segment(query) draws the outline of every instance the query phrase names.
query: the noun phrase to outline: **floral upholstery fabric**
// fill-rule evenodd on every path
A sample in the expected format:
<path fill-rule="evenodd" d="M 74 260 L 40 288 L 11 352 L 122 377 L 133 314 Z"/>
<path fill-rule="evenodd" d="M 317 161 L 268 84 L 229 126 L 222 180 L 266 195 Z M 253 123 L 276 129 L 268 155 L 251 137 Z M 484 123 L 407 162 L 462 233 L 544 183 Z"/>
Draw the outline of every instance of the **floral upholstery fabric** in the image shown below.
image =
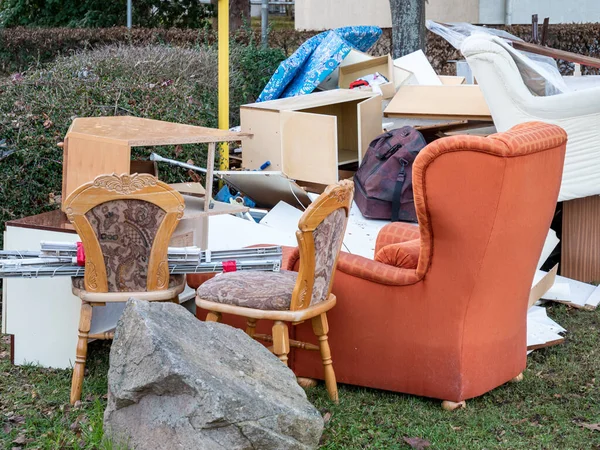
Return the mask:
<path fill-rule="evenodd" d="M 185 282 L 186 274 L 177 274 L 175 275 L 170 275 L 168 288 L 173 288 L 180 285 Z M 85 290 L 84 277 L 72 277 L 72 287 L 81 290 Z"/>
<path fill-rule="evenodd" d="M 153 242 L 159 227 L 166 214 L 161 208 L 151 203 L 139 200 L 129 199 L 108 201 L 96 206 L 86 213 L 86 217 L 90 223 L 98 239 L 105 261 L 109 292 L 146 291 L 148 265 Z"/>
<path fill-rule="evenodd" d="M 204 300 L 237 306 L 263 310 L 289 310 L 291 302 L 292 294 L 297 278 L 297 272 L 283 271 L 269 273 L 254 271 L 229 272 L 218 275 L 202 284 L 197 291 L 198 297 Z"/>
<path fill-rule="evenodd" d="M 313 234 L 315 246 L 315 278 L 310 305 L 313 305 L 322 301 L 326 300 L 331 280 L 336 259 L 341 247 L 347 219 L 345 209 L 339 208 L 334 211 L 318 225 Z"/>

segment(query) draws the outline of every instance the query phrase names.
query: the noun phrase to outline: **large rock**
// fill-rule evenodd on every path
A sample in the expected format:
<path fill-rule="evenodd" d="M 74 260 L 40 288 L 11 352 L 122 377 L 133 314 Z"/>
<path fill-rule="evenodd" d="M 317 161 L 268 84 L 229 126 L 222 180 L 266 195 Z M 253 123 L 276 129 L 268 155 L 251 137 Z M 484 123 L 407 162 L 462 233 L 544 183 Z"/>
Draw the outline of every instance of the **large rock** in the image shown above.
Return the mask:
<path fill-rule="evenodd" d="M 110 368 L 108 376 L 108 404 L 104 418 L 104 431 L 113 442 L 137 449 L 307 449 L 317 447 L 323 428 L 323 418 L 307 400 L 305 392 L 298 385 L 292 372 L 264 347 L 251 339 L 240 330 L 222 324 L 201 322 L 181 306 L 170 303 L 151 303 L 130 299 L 118 324 L 110 355 Z"/>

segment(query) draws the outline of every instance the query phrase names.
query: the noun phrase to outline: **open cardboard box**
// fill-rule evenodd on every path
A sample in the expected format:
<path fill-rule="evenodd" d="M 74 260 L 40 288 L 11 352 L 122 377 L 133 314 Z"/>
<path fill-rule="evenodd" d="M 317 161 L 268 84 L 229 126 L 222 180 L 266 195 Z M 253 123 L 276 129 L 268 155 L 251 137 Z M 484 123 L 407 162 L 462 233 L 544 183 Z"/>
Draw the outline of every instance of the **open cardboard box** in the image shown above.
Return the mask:
<path fill-rule="evenodd" d="M 362 77 L 378 72 L 387 78 L 390 81 L 379 86 L 382 92 L 383 98 L 387 99 L 391 98 L 395 95 L 397 84 L 395 78 L 397 73 L 403 79 L 398 81 L 400 83 L 409 77 L 411 73 L 400 69 L 395 69 L 391 55 L 376 57 L 368 60 L 340 67 L 339 72 L 339 87 L 345 89 L 349 88 L 351 83 Z"/>

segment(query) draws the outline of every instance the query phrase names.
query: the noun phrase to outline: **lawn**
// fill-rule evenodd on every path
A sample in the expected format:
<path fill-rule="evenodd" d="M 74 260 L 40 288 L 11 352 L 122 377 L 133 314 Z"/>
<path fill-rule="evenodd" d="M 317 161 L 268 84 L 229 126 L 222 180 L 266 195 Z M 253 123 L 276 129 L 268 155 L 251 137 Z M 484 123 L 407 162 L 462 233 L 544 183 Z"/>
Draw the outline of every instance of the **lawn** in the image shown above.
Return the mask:
<path fill-rule="evenodd" d="M 328 419 L 322 442 L 322 449 L 411 449 L 405 438 L 419 438 L 413 442 L 413 449 L 428 443 L 435 449 L 600 449 L 600 431 L 593 426 L 600 428 L 600 310 L 593 312 L 577 311 L 561 305 L 552 305 L 548 314 L 569 330 L 565 344 L 537 351 L 529 357 L 524 382 L 503 386 L 479 398 L 467 402 L 467 409 L 451 413 L 441 410 L 439 401 L 417 397 L 349 386 L 340 386 L 340 404 L 332 406 L 322 385 L 308 391 L 309 398 Z M 74 408 L 68 404 L 71 371 L 11 366 L 8 357 L 7 337 L 2 337 L 0 347 L 0 441 L 2 448 L 79 449 L 111 449 L 111 444 L 102 441 L 102 417 L 106 402 L 106 377 L 110 344 L 106 342 L 90 343 L 87 374 L 84 384 L 83 402 Z"/>

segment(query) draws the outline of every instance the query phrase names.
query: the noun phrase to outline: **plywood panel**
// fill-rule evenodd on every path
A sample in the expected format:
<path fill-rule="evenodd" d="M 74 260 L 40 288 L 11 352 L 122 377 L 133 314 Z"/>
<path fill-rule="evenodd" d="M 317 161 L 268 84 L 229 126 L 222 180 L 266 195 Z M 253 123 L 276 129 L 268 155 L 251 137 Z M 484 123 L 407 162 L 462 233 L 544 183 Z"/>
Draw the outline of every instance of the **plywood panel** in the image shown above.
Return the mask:
<path fill-rule="evenodd" d="M 337 117 L 333 116 L 313 114 L 302 112 L 282 111 L 280 119 L 281 125 L 282 147 L 285 155 L 283 171 L 291 178 L 317 183 L 330 184 L 337 182 L 337 148 L 338 144 L 337 133 Z"/>
<path fill-rule="evenodd" d="M 242 106 L 240 110 L 249 109 L 261 109 L 275 111 L 291 110 L 295 111 L 323 106 L 355 100 L 363 100 L 371 97 L 376 94 L 368 92 L 344 89 L 337 89 L 326 91 L 313 93 L 305 95 L 262 102 Z"/>
<path fill-rule="evenodd" d="M 64 202 L 70 193 L 81 185 L 94 180 L 97 175 L 114 173 L 121 174 L 130 172 L 130 147 L 125 143 L 92 141 L 87 139 L 68 135 L 64 151 L 63 172 L 63 188 L 62 197 Z"/>
<path fill-rule="evenodd" d="M 78 118 L 73 121 L 68 134 L 75 137 L 84 137 L 93 138 L 98 141 L 107 142 L 123 142 L 131 146 L 148 146 L 178 144 L 203 143 L 233 141 L 241 141 L 250 137 L 242 133 L 163 121 L 127 116 L 104 117 Z"/>
<path fill-rule="evenodd" d="M 478 85 L 440 86 L 403 85 L 383 113 L 387 117 L 419 117 L 431 119 L 456 119 L 491 120 L 491 115 L 482 93 Z"/>
<path fill-rule="evenodd" d="M 597 195 L 563 202 L 561 265 L 561 275 L 566 277 L 585 282 L 600 282 L 600 196 Z"/>
<path fill-rule="evenodd" d="M 358 122 L 357 126 L 358 134 L 359 156 L 359 163 L 362 162 L 363 155 L 365 155 L 370 143 L 378 136 L 382 133 L 382 129 L 381 110 L 382 106 L 381 97 L 377 96 L 362 102 L 357 105 L 357 112 Z"/>
<path fill-rule="evenodd" d="M 268 170 L 273 170 L 278 171 L 282 170 L 281 140 L 280 131 L 279 116 L 278 112 L 251 108 L 242 108 L 240 111 L 241 126 L 242 132 L 254 133 L 254 138 L 243 143 L 242 148 L 243 167 L 246 169 L 259 169 L 261 165 L 267 161 L 272 162 Z"/>

